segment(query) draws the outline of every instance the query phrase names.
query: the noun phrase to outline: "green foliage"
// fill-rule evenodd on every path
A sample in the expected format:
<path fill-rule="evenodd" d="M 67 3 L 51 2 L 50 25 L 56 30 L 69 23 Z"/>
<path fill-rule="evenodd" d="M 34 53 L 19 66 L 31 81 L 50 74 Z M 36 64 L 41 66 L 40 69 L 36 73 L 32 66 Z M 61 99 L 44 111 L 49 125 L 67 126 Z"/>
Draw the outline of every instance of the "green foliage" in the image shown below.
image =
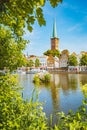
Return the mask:
<path fill-rule="evenodd" d="M 82 86 L 81 87 L 81 88 L 85 98 L 87 98 L 87 84 L 86 84 Z M 86 100 L 86 102 L 87 102 L 87 101 Z"/>
<path fill-rule="evenodd" d="M 65 55 L 69 56 L 69 51 L 66 49 L 62 51 L 61 54 L 67 54 Z"/>
<path fill-rule="evenodd" d="M 47 74 L 43 74 L 45 75 L 41 78 L 40 78 L 43 83 L 49 83 L 51 78 L 51 76 L 48 72 Z"/>
<path fill-rule="evenodd" d="M 80 65 L 82 66 L 83 65 L 87 65 L 87 54 L 83 54 L 80 60 Z"/>
<path fill-rule="evenodd" d="M 57 1 L 53 0 L 55 1 L 51 0 L 50 1 L 50 2 L 53 7 L 58 6 L 56 5 L 60 2 L 62 2 L 62 0 L 55 0 Z"/>
<path fill-rule="evenodd" d="M 28 62 L 27 60 L 27 67 L 32 67 L 34 64 L 33 60 L 29 60 Z"/>
<path fill-rule="evenodd" d="M 39 67 L 41 63 L 40 63 L 39 59 L 36 59 L 35 62 L 35 67 Z"/>
<path fill-rule="evenodd" d="M 51 54 L 54 58 L 55 56 L 59 57 L 60 55 L 60 54 L 59 50 L 46 50 L 48 51 L 44 52 L 44 55 L 50 56 Z"/>
<path fill-rule="evenodd" d="M 72 54 L 72 55 L 69 56 L 68 61 L 68 65 L 71 66 L 77 66 L 78 64 L 77 57 L 76 56 Z"/>
<path fill-rule="evenodd" d="M 48 73 L 42 74 L 44 73 L 37 73 L 39 74 L 35 74 L 33 80 L 34 83 L 40 85 L 38 84 L 45 83 L 49 83 L 51 78 L 51 75 Z"/>
<path fill-rule="evenodd" d="M 81 87 L 82 91 L 85 99 L 82 101 L 84 105 L 87 105 L 87 84 L 86 84 L 82 86 Z"/>
<path fill-rule="evenodd" d="M 80 129 L 85 130 L 87 129 L 87 115 L 86 108 L 83 106 L 81 106 L 77 111 L 75 114 L 74 112 L 70 110 L 68 114 L 66 115 L 62 112 L 63 113 L 58 113 L 59 118 L 58 121 L 58 125 L 55 126 L 60 130 L 64 130 L 62 129 L 67 130 L 82 130 Z"/>
<path fill-rule="evenodd" d="M 33 80 L 34 83 L 36 84 L 40 84 L 40 79 L 38 74 L 35 74 Z"/>
<path fill-rule="evenodd" d="M 15 41 L 10 31 L 7 29 L 3 27 L 0 27 L 0 69 L 4 69 L 4 67 L 5 67 L 11 70 L 11 71 L 17 68 L 17 67 L 21 67 L 21 66 L 26 64 L 26 59 L 24 55 L 23 56 L 22 51 L 25 47 L 25 45 L 26 41 L 22 40 L 23 41 L 18 41 L 18 43 Z"/>
<path fill-rule="evenodd" d="M 6 26 L 10 28 L 16 38 L 20 38 L 23 35 L 24 31 L 24 27 L 27 26 L 27 29 L 31 32 L 33 28 L 32 26 L 36 20 L 37 20 L 40 26 L 45 25 L 46 23 L 45 19 L 44 18 L 43 11 L 43 7 L 45 4 L 47 0 L 35 0 L 31 1 L 27 0 L 0 0 L 0 24 Z M 51 7 L 52 6 L 54 7 L 57 6 L 59 2 L 62 2 L 62 0 L 50 0 Z"/>
<path fill-rule="evenodd" d="M 42 107 L 40 102 L 34 101 L 34 100 L 33 96 L 29 102 L 25 101 L 21 98 L 21 93 L 19 92 L 20 88 L 18 85 L 17 81 L 16 76 L 8 75 L 4 76 L 0 76 L 0 129 L 3 130 L 47 130 L 47 122 L 46 118 L 45 113 L 42 112 Z M 34 97 L 36 96 L 34 95 L 33 95 Z"/>

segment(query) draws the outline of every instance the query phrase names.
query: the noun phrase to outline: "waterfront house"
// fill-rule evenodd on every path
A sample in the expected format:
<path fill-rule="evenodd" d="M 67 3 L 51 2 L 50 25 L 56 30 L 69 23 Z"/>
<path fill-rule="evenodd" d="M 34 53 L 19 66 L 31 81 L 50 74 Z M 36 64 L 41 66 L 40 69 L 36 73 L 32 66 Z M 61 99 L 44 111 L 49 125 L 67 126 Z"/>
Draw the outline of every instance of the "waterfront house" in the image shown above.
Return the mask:
<path fill-rule="evenodd" d="M 39 68 L 42 69 L 46 69 L 47 67 L 47 56 L 37 56 L 31 55 L 33 56 L 30 56 L 29 55 L 28 60 L 32 60 L 35 64 L 35 60 L 38 59 L 40 61 L 40 65 Z M 35 67 L 35 66 L 36 65 L 32 66 Z"/>
<path fill-rule="evenodd" d="M 65 54 L 61 54 L 61 56 L 59 58 L 59 67 L 61 68 L 69 66 L 68 65 L 68 58 L 67 54 L 63 53 Z"/>

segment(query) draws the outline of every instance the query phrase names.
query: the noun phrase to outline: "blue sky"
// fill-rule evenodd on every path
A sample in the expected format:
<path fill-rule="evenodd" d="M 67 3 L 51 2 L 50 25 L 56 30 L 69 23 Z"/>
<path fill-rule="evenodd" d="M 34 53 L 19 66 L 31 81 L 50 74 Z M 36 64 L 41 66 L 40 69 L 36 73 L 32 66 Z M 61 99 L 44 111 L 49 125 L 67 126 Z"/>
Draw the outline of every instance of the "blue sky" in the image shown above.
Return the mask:
<path fill-rule="evenodd" d="M 82 51 L 87 51 L 87 0 L 63 0 L 62 4 L 59 4 L 56 8 L 52 8 L 48 2 L 46 4 L 44 8 L 43 9 L 44 15 L 46 22 L 46 26 L 44 26 L 40 27 L 36 21 L 35 24 L 33 26 L 34 29 L 32 33 L 30 33 L 27 31 L 26 30 L 26 35 L 24 35 L 24 38 L 31 41 L 30 42 L 24 51 L 25 54 L 31 55 L 35 55 L 39 56 L 44 54 L 42 53 L 51 48 L 51 45 L 50 38 L 52 34 L 53 28 L 53 24 L 54 18 L 56 18 L 57 32 L 57 33 L 59 40 L 59 50 L 61 51 L 65 49 L 67 49 L 71 52 L 69 53 L 75 52 L 78 54 Z"/>

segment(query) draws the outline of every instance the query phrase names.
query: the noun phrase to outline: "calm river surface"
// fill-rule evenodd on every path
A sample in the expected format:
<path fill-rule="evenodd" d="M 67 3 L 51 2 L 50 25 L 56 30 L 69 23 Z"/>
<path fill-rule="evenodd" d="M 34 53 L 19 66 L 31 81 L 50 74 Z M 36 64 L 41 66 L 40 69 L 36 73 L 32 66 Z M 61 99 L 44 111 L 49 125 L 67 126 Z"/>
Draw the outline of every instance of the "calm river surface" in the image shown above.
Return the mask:
<path fill-rule="evenodd" d="M 44 102 L 45 106 L 44 104 L 43 109 L 44 107 L 43 111 L 45 111 L 48 118 L 50 114 L 56 115 L 54 114 L 59 111 L 64 111 L 66 114 L 70 108 L 71 109 L 74 111 L 76 111 L 76 110 L 82 102 L 83 96 L 82 91 L 81 93 L 80 83 L 84 84 L 87 83 L 87 74 L 51 74 L 52 77 L 50 85 L 44 85 L 44 84 L 40 86 L 37 86 L 37 88 L 39 91 L 40 92 L 39 97 L 39 101 Z M 32 94 L 32 92 L 35 86 L 32 81 L 33 80 L 33 76 L 35 75 L 31 74 L 26 74 L 24 75 L 19 75 L 19 80 L 24 89 L 23 90 L 23 98 L 25 99 L 27 99 L 25 98 L 30 99 L 30 98 Z"/>

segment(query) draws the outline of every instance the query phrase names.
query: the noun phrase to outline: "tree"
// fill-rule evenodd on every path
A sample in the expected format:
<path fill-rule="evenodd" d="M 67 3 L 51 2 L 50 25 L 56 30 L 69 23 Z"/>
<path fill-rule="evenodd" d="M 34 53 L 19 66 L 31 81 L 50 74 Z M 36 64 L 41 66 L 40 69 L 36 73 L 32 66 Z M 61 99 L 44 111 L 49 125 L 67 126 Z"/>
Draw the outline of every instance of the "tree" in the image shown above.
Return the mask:
<path fill-rule="evenodd" d="M 13 33 L 15 38 L 19 38 L 23 36 L 24 32 L 24 28 L 27 27 L 27 29 L 31 32 L 33 28 L 32 26 L 37 19 L 39 25 L 41 26 L 46 24 L 46 22 L 44 18 L 43 11 L 43 6 L 45 6 L 45 5 L 47 1 L 48 0 L 31 0 L 33 1 L 29 0 L 0 0 L 0 23 L 1 27 L 3 25 L 8 27 Z M 49 0 L 50 3 L 52 7 L 53 7 L 57 6 L 59 2 L 62 2 L 62 0 Z"/>
<path fill-rule="evenodd" d="M 62 51 L 61 54 L 67 54 L 65 55 L 69 56 L 69 51 L 66 49 Z"/>
<path fill-rule="evenodd" d="M 46 50 L 48 51 L 44 52 L 44 55 L 50 56 L 51 54 L 54 58 L 55 56 L 59 57 L 60 55 L 60 54 L 59 50 Z"/>
<path fill-rule="evenodd" d="M 26 59 L 24 55 L 22 53 L 22 49 L 25 48 L 23 41 L 24 42 L 25 42 L 23 39 L 21 43 L 21 41 L 17 43 L 13 37 L 12 36 L 11 32 L 7 29 L 3 27 L 0 27 L 0 69 L 4 69 L 5 66 L 6 68 L 10 69 L 10 71 L 17 69 L 17 67 L 20 67 L 26 64 Z"/>
<path fill-rule="evenodd" d="M 68 59 L 68 65 L 71 66 L 77 66 L 78 64 L 77 57 L 75 55 L 71 54 Z"/>
<path fill-rule="evenodd" d="M 60 55 L 60 54 L 59 50 L 51 50 L 52 54 L 53 57 L 57 56 L 58 58 Z"/>
<path fill-rule="evenodd" d="M 80 65 L 82 66 L 83 65 L 87 65 L 87 54 L 83 54 L 80 60 Z"/>
<path fill-rule="evenodd" d="M 29 59 L 31 60 L 27 61 L 27 65 L 28 67 L 32 67 L 34 64 L 33 60 Z"/>
<path fill-rule="evenodd" d="M 35 62 L 35 67 L 39 67 L 41 63 L 40 63 L 39 59 L 36 59 Z"/>

